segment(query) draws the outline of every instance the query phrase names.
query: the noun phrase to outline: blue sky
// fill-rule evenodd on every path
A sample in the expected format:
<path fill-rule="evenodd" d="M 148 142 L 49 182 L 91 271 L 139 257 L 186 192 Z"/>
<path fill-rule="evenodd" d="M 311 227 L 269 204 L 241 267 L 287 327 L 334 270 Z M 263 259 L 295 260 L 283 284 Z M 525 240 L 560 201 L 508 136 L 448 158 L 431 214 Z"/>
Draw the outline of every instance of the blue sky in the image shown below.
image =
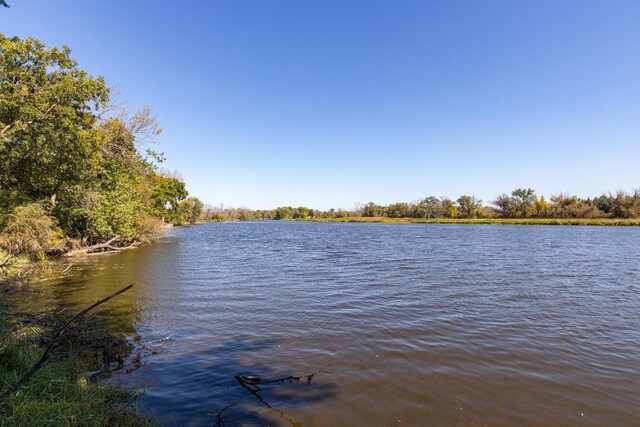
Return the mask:
<path fill-rule="evenodd" d="M 97 75 L 103 75 L 133 110 L 149 104 L 165 129 L 156 148 L 168 157 L 164 167 L 181 171 L 190 192 L 207 203 L 267 209 L 282 205 L 353 208 L 354 203 L 410 201 L 429 195 L 457 197 L 465 192 L 489 201 L 499 194 L 525 185 L 547 195 L 561 191 L 587 196 L 610 190 L 640 188 L 640 1 L 348 1 L 86 1 L 10 0 L 11 9 L 0 9 L 0 31 L 8 35 L 33 36 L 52 46 L 68 44 L 82 67 Z"/>

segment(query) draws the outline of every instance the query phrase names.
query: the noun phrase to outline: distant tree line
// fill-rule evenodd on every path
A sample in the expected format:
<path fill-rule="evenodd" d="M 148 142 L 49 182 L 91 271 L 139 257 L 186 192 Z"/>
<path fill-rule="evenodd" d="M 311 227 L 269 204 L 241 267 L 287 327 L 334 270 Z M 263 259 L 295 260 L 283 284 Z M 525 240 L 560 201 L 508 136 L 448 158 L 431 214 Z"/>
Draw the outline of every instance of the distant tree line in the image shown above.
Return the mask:
<path fill-rule="evenodd" d="M 170 173 L 160 171 L 157 165 L 164 160 L 163 155 L 148 148 L 162 130 L 148 107 L 133 114 L 110 100 L 110 91 L 102 77 L 94 77 L 79 68 L 68 47 L 49 48 L 36 39 L 7 38 L 0 33 L 0 249 L 11 252 L 59 250 L 75 245 L 89 245 L 115 238 L 130 241 L 147 237 L 158 232 L 165 222 L 177 224 L 196 221 L 201 215 L 203 205 L 197 198 L 189 197 L 183 181 Z"/>
<path fill-rule="evenodd" d="M 487 206 L 475 196 L 463 195 L 454 200 L 450 198 L 430 196 L 415 202 L 400 202 L 382 206 L 372 202 L 358 206 L 352 210 L 332 209 L 325 211 L 304 207 L 280 207 L 270 210 L 253 210 L 246 208 L 232 208 L 205 206 L 201 219 L 207 221 L 252 220 L 264 219 L 283 220 L 294 220 L 359 217 L 416 218 L 428 219 L 445 218 L 622 218 L 640 218 L 640 190 L 635 190 L 630 193 L 621 190 L 614 193 L 603 194 L 597 197 L 585 199 L 572 195 L 560 193 L 551 196 L 548 201 L 544 196 L 538 196 L 532 188 L 517 188 L 509 194 L 501 194 Z"/>

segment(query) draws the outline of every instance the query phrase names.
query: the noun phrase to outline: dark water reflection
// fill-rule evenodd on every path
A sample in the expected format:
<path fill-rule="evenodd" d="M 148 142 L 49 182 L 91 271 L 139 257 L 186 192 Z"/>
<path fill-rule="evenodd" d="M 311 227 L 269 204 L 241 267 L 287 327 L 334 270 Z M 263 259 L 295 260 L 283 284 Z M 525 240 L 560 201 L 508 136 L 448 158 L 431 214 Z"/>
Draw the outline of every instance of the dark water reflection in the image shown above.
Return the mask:
<path fill-rule="evenodd" d="M 255 223 L 218 223 L 175 229 L 159 243 L 120 254 L 92 258 L 74 269 L 74 275 L 47 285 L 48 305 L 57 307 L 79 301 L 81 306 L 132 282 L 137 285 L 103 313 L 126 333 L 143 340 L 171 335 L 171 346 L 119 380 L 145 388 L 141 405 L 170 425 L 212 425 L 214 420 L 207 416 L 240 399 L 240 403 L 224 412 L 226 424 L 238 425 L 640 425 L 640 228 L 448 225 L 346 224 L 261 222 Z M 234 380 L 235 374 L 252 374 L 270 377 L 305 374 L 322 369 L 334 373 L 318 375 L 312 383 L 265 387 L 261 395 L 276 411 L 265 406 Z"/>

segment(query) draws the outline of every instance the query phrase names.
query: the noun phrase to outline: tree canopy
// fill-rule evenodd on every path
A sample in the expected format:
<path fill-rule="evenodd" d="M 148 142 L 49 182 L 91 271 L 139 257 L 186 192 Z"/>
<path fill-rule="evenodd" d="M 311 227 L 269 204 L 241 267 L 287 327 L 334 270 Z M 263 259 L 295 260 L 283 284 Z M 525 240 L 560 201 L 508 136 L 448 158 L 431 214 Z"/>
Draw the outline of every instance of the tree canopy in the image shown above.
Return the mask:
<path fill-rule="evenodd" d="M 55 224 L 68 237 L 90 242 L 98 242 L 115 237 L 132 240 L 141 238 L 152 220 L 172 223 L 193 222 L 199 217 L 202 204 L 197 198 L 189 198 L 188 206 L 179 204 L 189 195 L 184 182 L 176 177 L 165 176 L 157 172 L 157 165 L 164 157 L 147 147 L 162 130 L 148 107 L 131 115 L 126 109 L 110 105 L 109 90 L 102 77 L 95 77 L 82 70 L 71 56 L 71 51 L 67 46 L 50 48 L 34 38 L 10 38 L 0 34 L 0 227 L 6 235 L 8 220 L 19 224 L 21 217 L 43 215 L 48 217 L 37 223 Z"/>

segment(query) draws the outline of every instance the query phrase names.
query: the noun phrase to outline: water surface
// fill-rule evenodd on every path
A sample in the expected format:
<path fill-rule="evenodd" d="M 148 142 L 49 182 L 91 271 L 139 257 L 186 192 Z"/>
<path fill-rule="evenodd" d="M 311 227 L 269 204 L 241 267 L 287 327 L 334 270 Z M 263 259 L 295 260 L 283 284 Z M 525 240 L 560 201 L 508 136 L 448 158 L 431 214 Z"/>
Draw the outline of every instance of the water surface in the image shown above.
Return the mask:
<path fill-rule="evenodd" d="M 640 228 L 545 226 L 302 223 L 298 222 L 251 222 L 247 223 L 214 223 L 174 229 L 157 243 L 115 255 L 96 256 L 74 267 L 71 276 L 46 284 L 49 306 L 89 303 L 131 282 L 137 285 L 102 313 L 139 343 L 166 336 L 172 337 L 159 354 L 146 356 L 142 367 L 117 379 L 145 390 L 139 404 L 169 425 L 212 425 L 216 421 L 207 415 L 237 402 L 223 413 L 226 425 L 378 426 L 407 425 L 640 425 Z M 332 372 L 317 374 L 309 386 L 305 383 L 267 386 L 256 396 L 239 386 L 233 375 L 250 374 L 271 378 L 322 371 Z"/>

